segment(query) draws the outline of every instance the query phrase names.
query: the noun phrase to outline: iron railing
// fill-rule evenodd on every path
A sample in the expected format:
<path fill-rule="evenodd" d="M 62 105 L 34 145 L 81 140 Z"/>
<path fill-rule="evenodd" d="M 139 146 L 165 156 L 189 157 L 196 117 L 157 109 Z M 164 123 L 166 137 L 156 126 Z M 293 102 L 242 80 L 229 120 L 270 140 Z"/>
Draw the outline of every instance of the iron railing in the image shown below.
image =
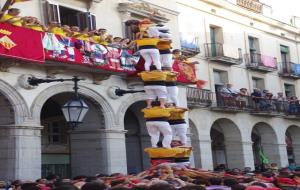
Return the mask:
<path fill-rule="evenodd" d="M 277 68 L 277 58 L 260 54 L 256 53 L 252 53 L 248 54 L 245 54 L 245 61 L 247 66 L 250 67 L 257 68 L 261 67 L 265 68 L 272 69 L 276 70 Z"/>
<path fill-rule="evenodd" d="M 300 64 L 298 64 L 291 62 L 282 62 L 278 65 L 280 65 L 279 72 L 279 74 L 284 75 L 294 75 L 300 77 Z"/>
<path fill-rule="evenodd" d="M 213 98 L 213 94 L 211 91 L 207 90 L 190 87 L 187 87 L 187 102 L 189 106 L 196 107 L 208 107 L 212 104 Z"/>
<path fill-rule="evenodd" d="M 204 45 L 205 53 L 205 57 L 228 57 L 234 59 L 242 60 L 242 51 L 240 48 L 236 48 L 224 45 L 225 44 L 217 43 L 205 43 Z"/>
<path fill-rule="evenodd" d="M 241 111 L 246 111 L 254 113 L 270 113 L 285 114 L 287 115 L 293 113 L 300 113 L 300 107 L 299 105 L 299 109 L 294 108 L 293 103 L 292 105 L 291 101 L 281 100 L 275 99 L 271 97 L 267 98 L 266 97 L 248 96 L 244 96 L 240 94 L 234 93 L 225 93 L 217 92 L 216 95 L 216 107 L 225 109 Z"/>

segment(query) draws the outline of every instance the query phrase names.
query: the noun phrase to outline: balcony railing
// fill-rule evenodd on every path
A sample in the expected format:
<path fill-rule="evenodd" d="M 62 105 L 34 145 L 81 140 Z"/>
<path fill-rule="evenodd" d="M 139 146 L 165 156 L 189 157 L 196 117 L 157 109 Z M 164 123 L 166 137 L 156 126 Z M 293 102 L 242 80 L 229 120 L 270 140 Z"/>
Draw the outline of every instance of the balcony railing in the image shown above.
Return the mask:
<path fill-rule="evenodd" d="M 282 62 L 278 65 L 280 65 L 279 74 L 280 76 L 288 78 L 296 79 L 300 79 L 300 64 L 298 64 L 291 62 Z"/>
<path fill-rule="evenodd" d="M 245 60 L 247 68 L 254 70 L 265 72 L 269 72 L 276 71 L 277 69 L 277 59 L 274 57 L 263 55 L 255 53 L 251 53 L 249 54 L 245 54 Z"/>
<path fill-rule="evenodd" d="M 242 7 L 258 13 L 262 13 L 263 11 L 263 4 L 258 1 L 254 0 L 237 0 L 237 5 L 238 5 Z"/>
<path fill-rule="evenodd" d="M 212 110 L 216 111 L 229 112 L 248 112 L 255 115 L 271 116 L 286 115 L 288 112 L 288 108 L 289 102 L 285 101 L 280 101 L 276 99 L 268 98 L 256 97 L 248 96 L 244 96 L 240 94 L 233 94 L 217 92 L 215 95 L 216 97 L 216 101 L 212 107 Z"/>
<path fill-rule="evenodd" d="M 211 91 L 207 90 L 200 89 L 191 87 L 188 87 L 187 90 L 187 102 L 189 107 L 208 107 L 212 104 L 213 98 L 213 94 Z"/>
<path fill-rule="evenodd" d="M 243 60 L 242 59 L 242 52 L 240 48 L 237 48 L 229 46 L 219 43 L 206 43 L 205 45 L 204 43 L 205 52 L 205 56 L 208 60 L 231 65 L 241 64 Z"/>

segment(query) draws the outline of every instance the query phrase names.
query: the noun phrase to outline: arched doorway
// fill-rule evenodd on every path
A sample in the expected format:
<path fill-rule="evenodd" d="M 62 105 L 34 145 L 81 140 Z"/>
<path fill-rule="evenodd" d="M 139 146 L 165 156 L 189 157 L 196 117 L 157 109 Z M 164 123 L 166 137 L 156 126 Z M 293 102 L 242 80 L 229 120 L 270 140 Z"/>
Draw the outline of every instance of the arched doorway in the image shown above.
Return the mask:
<path fill-rule="evenodd" d="M 6 96 L 1 93 L 0 94 L 0 108 L 1 112 L 0 117 L 0 125 L 8 125 L 13 124 L 15 123 L 15 119 L 14 115 L 15 115 L 13 106 L 12 105 Z"/>
<path fill-rule="evenodd" d="M 300 128 L 297 126 L 294 125 L 289 127 L 288 128 L 286 132 L 286 136 L 287 152 L 289 164 L 294 163 L 298 165 L 300 164 Z"/>
<path fill-rule="evenodd" d="M 125 130 L 127 130 L 126 136 L 126 151 L 127 165 L 127 169 L 128 173 L 137 173 L 145 169 L 149 168 L 150 164 L 149 165 L 150 161 L 147 155 L 144 151 L 144 148 L 151 147 L 150 137 L 148 135 L 143 114 L 141 110 L 146 107 L 146 103 L 142 100 L 131 105 L 127 110 L 125 114 L 124 122 Z"/>
<path fill-rule="evenodd" d="M 101 136 L 98 130 L 105 128 L 104 119 L 101 107 L 98 103 L 88 98 L 81 96 L 89 107 L 89 110 L 82 122 L 76 129 L 72 130 L 68 127 L 60 107 L 73 97 L 73 93 L 63 93 L 57 94 L 49 98 L 43 105 L 41 113 L 41 123 L 44 127 L 42 131 L 42 178 L 50 174 L 56 174 L 62 177 L 69 177 L 77 175 L 94 175 L 100 172 L 104 169 L 106 159 L 101 151 L 105 150 L 105 144 L 100 142 Z"/>
<path fill-rule="evenodd" d="M 212 144 L 213 163 L 215 168 L 221 164 L 223 164 L 228 168 L 243 168 L 244 166 L 244 162 L 243 149 L 241 135 L 240 131 L 236 125 L 230 120 L 226 119 L 219 119 L 213 123 L 210 133 Z"/>
<path fill-rule="evenodd" d="M 280 164 L 280 157 L 278 148 L 278 144 L 277 137 L 274 130 L 273 129 L 270 125 L 260 122 L 262 123 L 257 123 L 252 130 L 251 136 L 253 144 L 253 148 L 254 160 L 255 166 L 260 166 L 262 161 L 261 160 L 263 154 L 267 159 L 268 159 L 270 163 L 275 163 Z"/>
<path fill-rule="evenodd" d="M 198 131 L 193 121 L 191 120 L 189 120 L 189 129 L 191 136 L 190 135 L 191 141 L 191 145 L 193 148 L 193 153 L 194 163 L 196 168 L 201 168 L 202 166 L 201 162 L 200 147 L 200 143 Z"/>

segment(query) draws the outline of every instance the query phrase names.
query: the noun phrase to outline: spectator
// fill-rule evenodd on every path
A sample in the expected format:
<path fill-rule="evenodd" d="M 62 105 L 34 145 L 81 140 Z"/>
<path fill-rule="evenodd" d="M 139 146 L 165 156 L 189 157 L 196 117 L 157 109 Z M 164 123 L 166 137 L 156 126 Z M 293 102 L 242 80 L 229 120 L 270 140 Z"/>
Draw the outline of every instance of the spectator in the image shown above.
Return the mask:
<path fill-rule="evenodd" d="M 265 109 L 266 105 L 266 101 L 264 99 L 263 94 L 260 90 L 260 89 L 255 88 L 252 94 L 251 95 L 252 98 L 254 103 L 255 103 L 255 109 L 256 111 L 263 110 Z"/>
<path fill-rule="evenodd" d="M 1 19 L 0 18 L 0 22 L 6 22 L 16 26 L 21 26 L 19 27 L 23 26 L 23 17 L 22 19 L 19 15 L 20 13 L 20 9 L 14 8 L 10 8 L 8 11 L 8 13 L 3 15 Z"/>
<path fill-rule="evenodd" d="M 296 96 L 293 96 L 288 100 L 289 104 L 289 109 L 288 107 L 289 114 L 295 115 L 298 114 L 299 101 Z"/>
<path fill-rule="evenodd" d="M 210 184 L 211 185 L 207 187 L 206 190 L 215 190 L 219 189 L 226 190 L 231 190 L 231 188 L 226 186 L 223 186 L 222 183 L 222 179 L 220 178 L 210 178 L 209 180 Z"/>
<path fill-rule="evenodd" d="M 284 103 L 286 100 L 286 98 L 284 97 L 282 92 L 278 92 L 277 94 L 278 95 L 274 97 L 274 100 L 276 101 L 274 101 L 277 112 L 283 112 L 284 110 Z"/>
<path fill-rule="evenodd" d="M 105 184 L 101 182 L 89 182 L 85 183 L 82 187 L 81 190 L 105 190 L 106 188 Z"/>
<path fill-rule="evenodd" d="M 227 106 L 234 107 L 235 105 L 235 99 L 239 93 L 240 92 L 236 89 L 234 89 L 232 84 L 228 84 L 222 88 L 220 92 L 220 93 L 222 100 L 223 103 L 225 107 Z"/>
<path fill-rule="evenodd" d="M 236 99 L 237 105 L 238 107 L 243 109 L 246 108 L 246 107 L 248 103 L 248 98 L 249 94 L 246 88 L 241 88 Z"/>

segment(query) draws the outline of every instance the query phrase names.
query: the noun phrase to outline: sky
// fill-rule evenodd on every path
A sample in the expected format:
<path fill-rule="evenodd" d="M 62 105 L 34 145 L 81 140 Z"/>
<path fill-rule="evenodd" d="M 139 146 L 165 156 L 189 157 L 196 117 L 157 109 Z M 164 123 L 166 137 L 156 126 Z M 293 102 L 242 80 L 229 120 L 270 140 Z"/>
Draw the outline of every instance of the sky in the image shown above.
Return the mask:
<path fill-rule="evenodd" d="M 273 10 L 273 16 L 275 19 L 287 22 L 289 22 L 289 21 L 292 16 L 296 16 L 300 17 L 300 0 L 261 0 L 259 1 L 268 5 L 272 6 Z"/>

